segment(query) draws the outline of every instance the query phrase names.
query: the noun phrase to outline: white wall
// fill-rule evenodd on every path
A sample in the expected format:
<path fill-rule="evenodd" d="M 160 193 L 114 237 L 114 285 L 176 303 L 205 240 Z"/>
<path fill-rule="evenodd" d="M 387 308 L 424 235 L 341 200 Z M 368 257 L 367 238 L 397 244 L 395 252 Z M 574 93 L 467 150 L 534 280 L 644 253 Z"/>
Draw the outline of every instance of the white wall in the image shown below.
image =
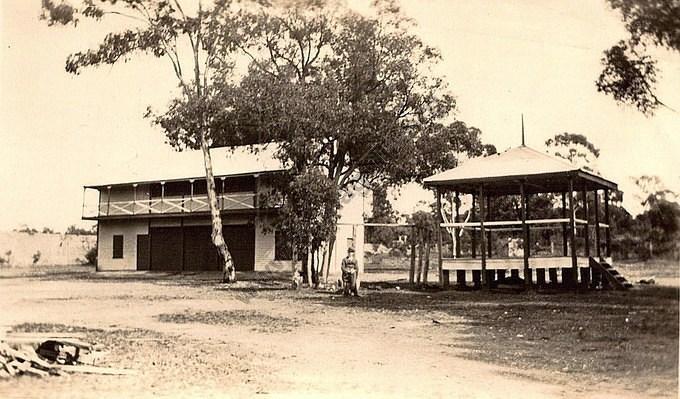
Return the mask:
<path fill-rule="evenodd" d="M 270 221 L 264 216 L 257 216 L 255 222 L 255 262 L 254 271 L 268 271 L 272 272 L 289 271 L 291 270 L 290 261 L 275 261 L 275 235 L 273 231 L 263 232 L 263 226 L 269 225 Z"/>
<path fill-rule="evenodd" d="M 37 233 L 33 234 L 14 232 L 0 232 L 0 256 L 8 266 L 17 267 L 36 265 L 65 265 L 85 263 L 85 254 L 96 245 L 96 235 L 74 235 Z M 34 256 L 38 259 L 35 263 Z"/>
<path fill-rule="evenodd" d="M 349 245 L 353 245 L 359 269 L 359 280 L 364 271 L 364 226 L 362 225 L 366 208 L 370 203 L 370 195 L 366 195 L 361 191 L 356 191 L 351 196 L 343 195 L 341 201 L 343 205 L 340 211 L 336 236 L 336 242 L 331 257 L 331 264 L 328 281 L 330 282 L 335 281 L 341 276 L 341 261 L 346 256 Z"/>
<path fill-rule="evenodd" d="M 125 270 L 136 270 L 137 258 L 137 235 L 148 234 L 148 221 L 144 220 L 108 220 L 99 222 L 98 270 L 102 271 Z M 113 259 L 113 235 L 123 235 L 123 258 Z"/>

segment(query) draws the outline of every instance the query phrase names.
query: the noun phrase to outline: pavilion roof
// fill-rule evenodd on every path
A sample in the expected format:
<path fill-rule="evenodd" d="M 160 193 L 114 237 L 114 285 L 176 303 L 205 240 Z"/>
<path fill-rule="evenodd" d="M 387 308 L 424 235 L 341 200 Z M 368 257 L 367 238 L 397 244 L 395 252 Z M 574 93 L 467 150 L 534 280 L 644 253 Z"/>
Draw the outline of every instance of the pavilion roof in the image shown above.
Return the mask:
<path fill-rule="evenodd" d="M 536 150 L 526 146 L 519 146 L 498 154 L 470 159 L 459 166 L 431 176 L 424 180 L 424 185 L 432 187 L 444 187 L 464 193 L 475 193 L 481 184 L 485 184 L 483 189 L 491 194 L 519 194 L 519 182 L 524 180 L 527 192 L 533 193 L 546 192 L 568 192 L 570 176 L 573 178 L 574 190 L 618 189 L 616 183 L 578 167 L 563 159 Z"/>
<path fill-rule="evenodd" d="M 106 177 L 99 181 L 84 186 L 87 188 L 100 188 L 110 186 L 119 186 L 135 184 L 148 184 L 162 182 L 180 181 L 194 179 L 198 180 L 205 179 L 205 173 L 202 150 L 188 150 L 180 152 L 167 152 L 155 159 L 155 164 L 143 159 L 135 159 L 123 165 L 115 164 L 112 169 L 99 172 Z M 278 147 L 274 144 L 256 146 L 256 151 L 247 146 L 210 148 L 214 177 L 232 177 L 272 173 L 276 173 L 287 170 L 286 166 L 274 155 Z"/>

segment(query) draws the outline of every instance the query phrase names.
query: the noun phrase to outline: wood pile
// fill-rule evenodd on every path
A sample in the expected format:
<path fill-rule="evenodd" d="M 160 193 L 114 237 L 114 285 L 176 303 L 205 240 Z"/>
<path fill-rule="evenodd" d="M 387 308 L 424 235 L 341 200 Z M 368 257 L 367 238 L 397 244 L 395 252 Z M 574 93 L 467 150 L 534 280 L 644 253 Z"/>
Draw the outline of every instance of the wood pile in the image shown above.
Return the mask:
<path fill-rule="evenodd" d="M 78 372 L 85 373 L 118 375 L 133 374 L 132 370 L 99 367 L 95 365 L 106 353 L 99 346 L 83 341 L 80 334 L 39 333 L 9 333 L 5 336 L 0 338 L 0 378 L 10 378 L 22 375 L 28 375 L 40 377 Z"/>

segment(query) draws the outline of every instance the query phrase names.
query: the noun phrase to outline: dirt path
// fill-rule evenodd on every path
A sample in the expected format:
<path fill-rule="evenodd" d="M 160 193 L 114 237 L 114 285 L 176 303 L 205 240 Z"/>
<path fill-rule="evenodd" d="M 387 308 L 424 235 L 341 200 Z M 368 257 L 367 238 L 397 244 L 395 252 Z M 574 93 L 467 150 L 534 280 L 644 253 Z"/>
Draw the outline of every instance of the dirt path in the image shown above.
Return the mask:
<path fill-rule="evenodd" d="M 23 323 L 50 323 L 106 330 L 142 329 L 170 338 L 161 346 L 136 345 L 135 353 L 120 356 L 122 364 L 142 369 L 140 377 L 97 377 L 73 375 L 68 383 L 58 378 L 11 384 L 0 382 L 0 397 L 82 397 L 199 396 L 206 397 L 267 395 L 271 397 L 396 397 L 522 398 L 613 397 L 636 397 L 634 393 L 608 388 L 589 391 L 552 379 L 550 374 L 537 371 L 532 378 L 518 375 L 512 370 L 462 358 L 460 319 L 434 312 L 415 314 L 370 311 L 355 307 L 329 306 L 288 291 L 217 290 L 211 285 L 186 286 L 155 281 L 50 281 L 42 279 L 0 279 L 0 325 L 13 326 Z M 213 318 L 224 312 L 246 312 L 264 320 L 265 327 L 249 324 L 178 322 L 161 321 L 160 315 L 191 315 L 208 311 Z M 144 369 L 165 360 L 175 365 L 153 371 Z M 335 301 L 356 301 L 338 296 Z M 179 359 L 168 360 L 163 356 L 173 356 Z"/>

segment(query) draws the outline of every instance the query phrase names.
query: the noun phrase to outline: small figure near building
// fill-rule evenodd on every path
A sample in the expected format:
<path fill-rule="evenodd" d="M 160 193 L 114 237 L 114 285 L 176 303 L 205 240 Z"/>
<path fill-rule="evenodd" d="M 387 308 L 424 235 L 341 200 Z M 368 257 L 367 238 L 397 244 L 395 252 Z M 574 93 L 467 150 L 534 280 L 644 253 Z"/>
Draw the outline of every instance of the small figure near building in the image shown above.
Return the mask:
<path fill-rule="evenodd" d="M 344 258 L 342 260 L 341 268 L 342 272 L 343 294 L 346 296 L 353 294 L 358 297 L 357 277 L 358 273 L 358 266 L 357 261 L 355 257 L 355 253 L 354 248 L 350 247 L 348 250 L 348 255 Z"/>

